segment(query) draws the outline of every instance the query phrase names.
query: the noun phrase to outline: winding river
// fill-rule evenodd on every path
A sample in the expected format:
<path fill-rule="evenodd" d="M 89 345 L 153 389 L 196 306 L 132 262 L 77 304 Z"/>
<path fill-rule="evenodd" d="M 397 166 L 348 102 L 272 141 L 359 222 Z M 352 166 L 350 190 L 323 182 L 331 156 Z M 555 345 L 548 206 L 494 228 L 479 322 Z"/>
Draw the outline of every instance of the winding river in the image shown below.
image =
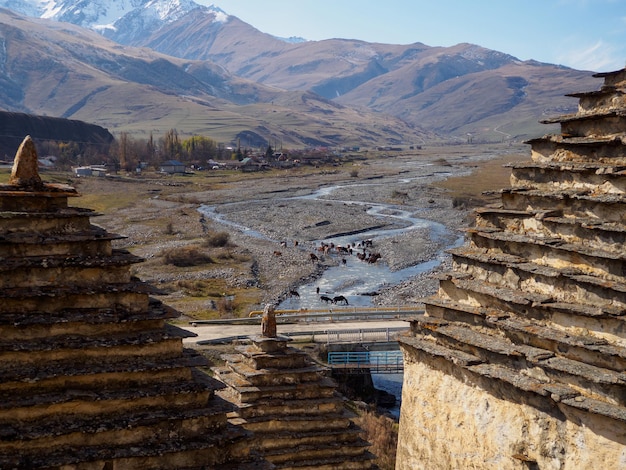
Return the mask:
<path fill-rule="evenodd" d="M 350 305 L 361 306 L 372 306 L 372 295 L 382 288 L 399 284 L 408 279 L 437 267 L 442 261 L 445 249 L 461 244 L 464 237 L 455 237 L 455 241 L 441 250 L 434 259 L 398 270 L 393 271 L 384 263 L 365 263 L 354 256 L 345 257 L 346 263 L 326 269 L 323 275 L 310 284 L 298 288 L 299 298 L 287 298 L 277 306 L 282 309 L 320 308 L 320 295 L 334 296 L 339 292 L 349 299 Z M 367 213 L 382 219 L 393 218 L 395 222 L 401 221 L 403 228 L 375 229 L 355 235 L 346 235 L 323 239 L 324 243 L 346 246 L 350 244 L 353 246 L 365 239 L 375 240 L 396 235 L 418 229 L 426 229 L 434 241 L 453 237 L 444 225 L 430 220 L 413 217 L 411 213 L 395 205 L 375 203 L 364 201 L 344 201 L 331 197 L 335 191 L 349 185 L 336 185 L 322 188 L 308 195 L 282 199 L 320 199 L 361 205 L 369 207 Z M 199 210 L 206 217 L 240 231 L 248 236 L 278 242 L 250 228 L 229 220 L 217 210 L 218 206 L 202 205 Z M 322 240 L 318 240 L 314 245 L 319 245 Z"/>
<path fill-rule="evenodd" d="M 375 203 L 363 201 L 343 201 L 333 197 L 333 192 L 351 185 L 338 185 L 321 188 L 309 195 L 283 199 L 321 199 L 368 206 L 367 213 L 383 219 L 393 218 L 395 222 L 401 222 L 403 228 L 376 229 L 354 235 L 347 235 L 323 239 L 324 243 L 346 246 L 350 244 L 354 246 L 363 240 L 370 239 L 374 242 L 379 239 L 421 229 L 421 233 L 428 233 L 432 240 L 455 240 L 444 248 L 432 259 L 400 270 L 393 271 L 384 263 L 365 263 L 354 256 L 345 256 L 346 263 L 326 269 L 322 275 L 313 282 L 298 289 L 299 298 L 287 298 L 278 305 L 279 309 L 317 309 L 324 305 L 320 303 L 320 294 L 332 297 L 339 292 L 349 299 L 350 305 L 367 307 L 372 305 L 373 296 L 363 293 L 376 293 L 382 288 L 399 284 L 408 279 L 437 267 L 443 260 L 445 249 L 460 245 L 463 241 L 463 236 L 458 237 L 450 232 L 444 225 L 430 220 L 413 217 L 412 213 L 395 205 Z M 403 374 L 371 374 L 375 387 L 396 396 L 396 404 L 388 411 L 399 420 Z M 229 220 L 213 206 L 203 205 L 199 209 L 206 217 L 240 231 L 248 236 L 278 242 L 250 228 Z M 313 245 L 319 246 L 322 240 L 316 240 Z"/>

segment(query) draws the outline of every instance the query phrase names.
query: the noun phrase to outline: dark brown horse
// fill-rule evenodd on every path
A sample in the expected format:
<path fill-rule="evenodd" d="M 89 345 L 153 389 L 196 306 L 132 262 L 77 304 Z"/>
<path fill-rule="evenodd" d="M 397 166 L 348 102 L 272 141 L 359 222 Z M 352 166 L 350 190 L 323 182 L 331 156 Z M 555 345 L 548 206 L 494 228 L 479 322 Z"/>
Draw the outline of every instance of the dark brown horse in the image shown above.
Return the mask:
<path fill-rule="evenodd" d="M 337 304 L 341 302 L 345 304 L 345 305 L 349 305 L 348 301 L 344 296 L 340 295 L 339 296 L 335 296 L 332 300 L 332 303 Z"/>
<path fill-rule="evenodd" d="M 333 299 L 327 296 L 323 295 L 320 296 L 320 301 L 322 301 L 326 303 L 333 303 Z"/>

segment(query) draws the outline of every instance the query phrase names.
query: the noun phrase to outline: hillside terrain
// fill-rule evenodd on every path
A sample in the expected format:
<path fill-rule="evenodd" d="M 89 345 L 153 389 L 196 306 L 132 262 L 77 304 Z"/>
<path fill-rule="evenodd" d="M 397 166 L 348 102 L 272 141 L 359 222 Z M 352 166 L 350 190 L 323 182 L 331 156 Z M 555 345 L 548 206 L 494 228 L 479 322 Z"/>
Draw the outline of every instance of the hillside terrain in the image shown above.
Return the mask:
<path fill-rule="evenodd" d="M 41 2 L 0 0 L 0 4 L 15 10 L 0 10 L 0 109 L 83 120 L 108 128 L 112 132 L 129 132 L 142 138 L 174 128 L 184 135 L 203 134 L 222 142 L 262 147 L 273 141 L 288 146 L 359 146 L 406 145 L 441 142 L 493 142 L 528 139 L 552 131 L 537 123 L 543 117 L 575 112 L 576 102 L 564 95 L 573 90 L 598 88 L 592 73 L 534 61 L 521 61 L 510 55 L 471 44 L 460 44 L 450 47 L 433 47 L 420 43 L 404 45 L 380 44 L 346 39 L 288 42 L 264 33 L 216 7 L 203 7 L 190 0 L 172 3 L 165 0 L 122 2 L 59 0 L 46 3 L 48 10 L 41 11 Z"/>
<path fill-rule="evenodd" d="M 12 161 L 16 151 L 26 135 L 30 135 L 39 142 L 48 141 L 77 142 L 84 144 L 85 148 L 90 147 L 99 151 L 106 148 L 114 139 L 112 134 L 102 127 L 80 121 L 42 116 L 37 116 L 21 113 L 6 112 L 0 111 L 0 127 L 3 131 L 0 137 L 0 160 Z"/>
<path fill-rule="evenodd" d="M 131 38 L 125 34 L 125 19 L 120 19 L 118 31 L 106 31 L 107 36 L 121 43 L 148 47 L 166 54 L 189 59 L 214 61 L 236 76 L 288 90 L 310 90 L 326 98 L 345 105 L 363 107 L 398 117 L 411 124 L 463 141 L 469 133 L 473 138 L 491 141 L 506 139 L 526 139 L 546 132 L 546 128 L 537 122 L 540 116 L 576 112 L 576 100 L 563 96 L 572 90 L 596 88 L 598 83 L 589 72 L 533 61 L 522 61 L 508 54 L 471 44 L 460 44 L 450 47 L 433 47 L 420 43 L 404 45 L 382 44 L 346 39 L 334 39 L 289 43 L 259 31 L 241 20 L 210 8 L 195 8 L 193 12 L 157 26 L 153 24 Z"/>
<path fill-rule="evenodd" d="M 126 131 L 143 138 L 154 132 L 157 137 L 173 127 L 184 135 L 201 134 L 227 144 L 240 139 L 249 146 L 266 146 L 270 140 L 289 146 L 308 146 L 372 145 L 422 141 L 431 134 L 392 116 L 383 117 L 366 109 L 357 109 L 333 102 L 311 92 L 287 91 L 259 84 L 231 75 L 222 68 L 207 61 L 193 61 L 166 56 L 148 49 L 122 46 L 86 29 L 65 23 L 22 17 L 8 10 L 0 10 L 0 40 L 4 46 L 0 53 L 0 109 L 79 120 L 99 125 L 115 133 Z"/>

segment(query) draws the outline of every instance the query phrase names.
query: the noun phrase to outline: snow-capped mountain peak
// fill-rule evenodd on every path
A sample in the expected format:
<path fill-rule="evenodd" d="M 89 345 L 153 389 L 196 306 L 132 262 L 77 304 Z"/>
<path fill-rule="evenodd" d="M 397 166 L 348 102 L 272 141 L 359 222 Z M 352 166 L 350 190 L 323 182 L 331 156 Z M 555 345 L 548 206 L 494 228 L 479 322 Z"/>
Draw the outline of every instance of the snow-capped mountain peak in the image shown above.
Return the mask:
<path fill-rule="evenodd" d="M 191 0 L 0 0 L 0 7 L 4 7 L 25 15 L 72 23 L 87 28 L 102 32 L 111 31 L 116 31 L 120 25 L 136 24 L 149 25 L 154 28 L 168 24 L 177 20 L 192 11 L 199 8 L 214 15 L 217 22 L 225 22 L 229 18 L 226 13 L 213 5 L 206 7 L 200 5 Z"/>

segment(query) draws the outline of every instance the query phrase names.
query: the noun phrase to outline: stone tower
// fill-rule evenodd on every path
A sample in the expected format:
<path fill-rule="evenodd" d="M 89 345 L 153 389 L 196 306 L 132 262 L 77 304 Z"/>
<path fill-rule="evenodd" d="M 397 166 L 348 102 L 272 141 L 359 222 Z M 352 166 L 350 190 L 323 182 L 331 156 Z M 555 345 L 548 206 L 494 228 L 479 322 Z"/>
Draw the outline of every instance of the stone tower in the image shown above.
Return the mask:
<path fill-rule="evenodd" d="M 182 347 L 182 331 L 165 324 L 178 313 L 150 297 L 150 288 L 130 275 L 130 266 L 141 260 L 125 251 L 112 249 L 111 241 L 118 237 L 90 223 L 92 211 L 68 206 L 68 198 L 78 194 L 69 186 L 42 183 L 37 171 L 37 154 L 28 136 L 18 150 L 9 184 L 0 186 L 0 469 L 81 469 L 90 470 L 247 468 L 248 450 L 241 437 L 246 432 L 227 423 L 227 413 L 231 407 L 213 394 L 219 383 L 201 372 L 202 358 Z"/>
<path fill-rule="evenodd" d="M 579 99 L 578 113 L 543 122 L 560 124 L 562 133 L 531 140 L 531 161 L 512 165 L 511 189 L 503 190 L 500 207 L 479 209 L 475 226 L 470 229 L 465 246 L 452 250 L 453 271 L 441 277 L 438 295 L 426 300 L 426 313 L 412 320 L 410 333 L 399 340 L 406 360 L 396 469 L 588 469 L 626 468 L 626 70 L 594 75 L 605 80 L 600 90 L 569 95 Z"/>
<path fill-rule="evenodd" d="M 362 439 L 361 430 L 352 423 L 342 397 L 337 394 L 335 381 L 323 375 L 323 369 L 314 363 L 306 352 L 286 345 L 291 339 L 276 334 L 276 325 L 272 310 L 265 309 L 263 334 L 252 338 L 249 345 L 239 346 L 237 354 L 225 355 L 226 366 L 215 368 L 217 375 L 228 387 L 216 393 L 235 405 L 236 409 L 231 415 L 232 423 L 241 426 L 254 434 L 249 444 L 278 469 L 287 470 L 363 470 L 375 468 L 372 462 L 373 457 L 368 451 L 369 444 Z"/>

